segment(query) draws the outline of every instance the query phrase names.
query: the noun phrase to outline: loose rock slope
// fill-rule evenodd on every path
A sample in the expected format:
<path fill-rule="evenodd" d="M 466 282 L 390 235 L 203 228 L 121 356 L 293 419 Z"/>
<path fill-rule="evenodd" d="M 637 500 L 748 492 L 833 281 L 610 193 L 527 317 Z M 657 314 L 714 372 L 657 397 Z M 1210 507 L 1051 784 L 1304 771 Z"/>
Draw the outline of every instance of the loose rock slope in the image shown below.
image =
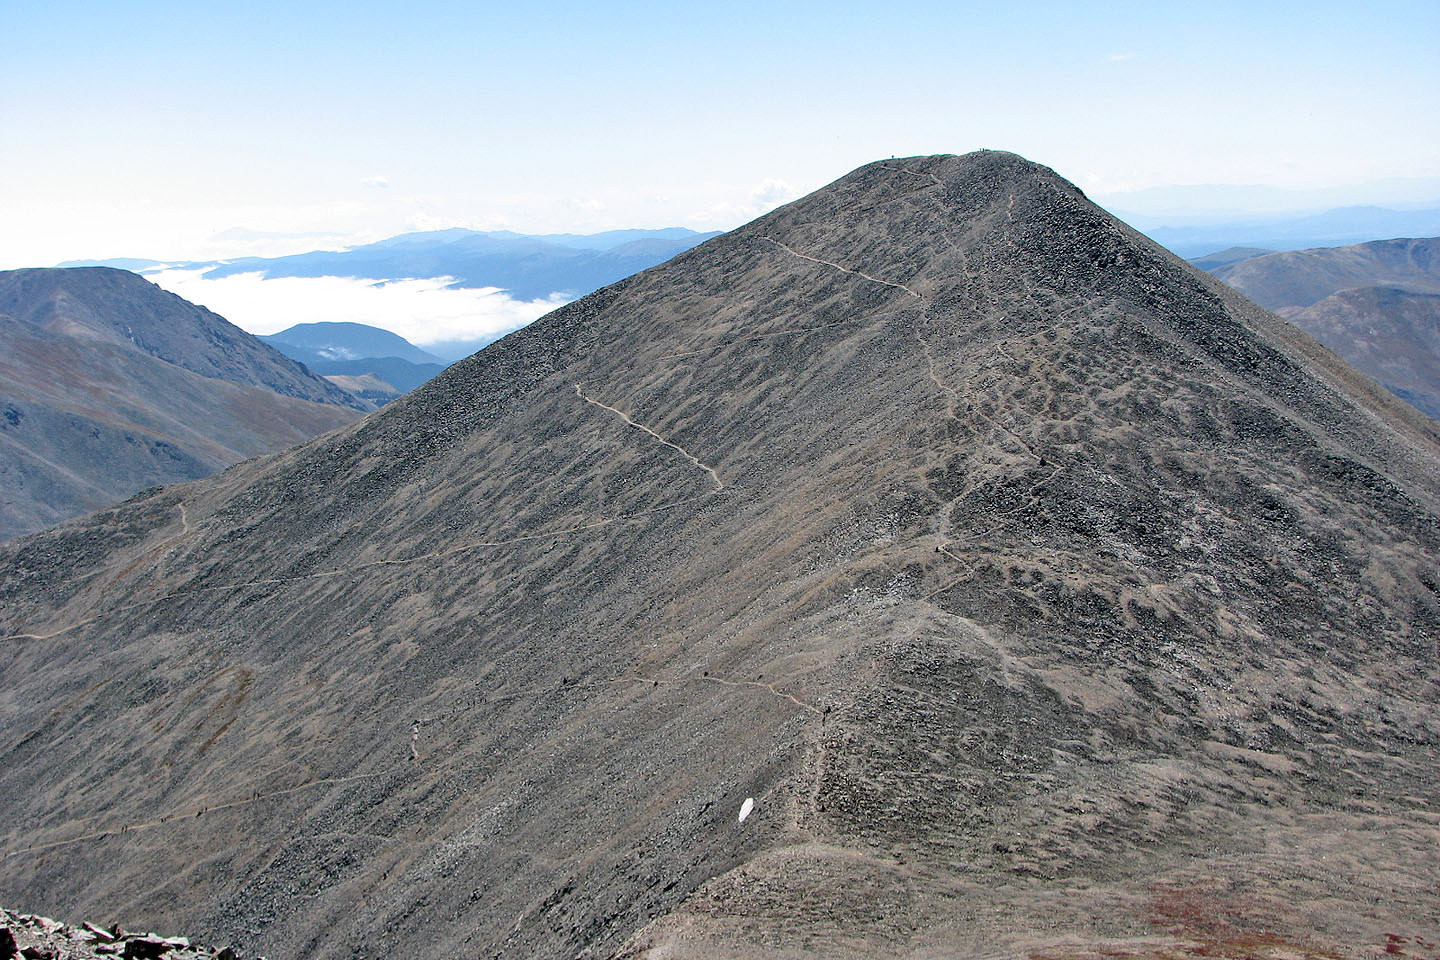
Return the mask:
<path fill-rule="evenodd" d="M 880 162 L 664 264 L 560 309 L 355 425 L 200 483 L 165 489 L 0 549 L 0 632 L 10 661 L 0 685 L 0 898 L 33 910 L 109 916 L 281 956 L 567 957 L 1350 957 L 1423 950 L 1440 935 L 1439 719 L 1440 440 L 1435 424 L 1358 375 L 1297 330 L 1117 223 L 1051 171 L 1005 153 Z"/>

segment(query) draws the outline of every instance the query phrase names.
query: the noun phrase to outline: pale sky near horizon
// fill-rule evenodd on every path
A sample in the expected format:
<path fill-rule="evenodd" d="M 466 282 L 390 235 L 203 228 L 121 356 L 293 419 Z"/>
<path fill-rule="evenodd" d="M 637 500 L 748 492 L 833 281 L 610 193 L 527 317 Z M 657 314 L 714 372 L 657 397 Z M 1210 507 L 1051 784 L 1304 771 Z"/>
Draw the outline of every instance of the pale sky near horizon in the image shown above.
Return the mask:
<path fill-rule="evenodd" d="M 485 3 L 117 3 L 10 0 L 0 6 L 0 269 L 100 257 L 209 258 L 339 247 L 411 230 L 453 226 L 547 232 L 672 225 L 724 230 L 881 157 L 999 147 L 1049 165 L 1093 194 L 1197 182 L 1315 188 L 1392 178 L 1439 177 L 1440 4 L 1425 2 L 1122 4 L 805 3 L 500 5 Z"/>

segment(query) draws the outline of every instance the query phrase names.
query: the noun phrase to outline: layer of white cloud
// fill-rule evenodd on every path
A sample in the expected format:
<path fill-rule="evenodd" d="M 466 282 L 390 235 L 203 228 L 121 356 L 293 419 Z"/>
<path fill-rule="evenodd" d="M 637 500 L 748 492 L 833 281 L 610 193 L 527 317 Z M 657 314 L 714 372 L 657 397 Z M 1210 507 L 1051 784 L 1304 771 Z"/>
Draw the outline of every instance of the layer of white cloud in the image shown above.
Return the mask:
<path fill-rule="evenodd" d="M 265 279 L 257 272 L 210 279 L 204 278 L 203 271 L 174 269 L 147 274 L 147 278 L 163 288 L 210 309 L 253 334 L 271 334 L 299 323 L 349 321 L 387 329 L 420 346 L 446 341 L 493 337 L 519 328 L 569 301 L 561 297 L 530 301 L 517 300 L 494 288 L 462 288 L 450 286 L 450 278 L 382 281 L 336 277 Z"/>

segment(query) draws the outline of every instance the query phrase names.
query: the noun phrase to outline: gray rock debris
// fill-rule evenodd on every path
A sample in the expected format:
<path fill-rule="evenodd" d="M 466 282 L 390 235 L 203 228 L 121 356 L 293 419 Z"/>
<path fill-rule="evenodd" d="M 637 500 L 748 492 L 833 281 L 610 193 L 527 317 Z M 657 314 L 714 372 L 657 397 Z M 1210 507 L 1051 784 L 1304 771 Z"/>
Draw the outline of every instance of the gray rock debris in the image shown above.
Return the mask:
<path fill-rule="evenodd" d="M 118 958 L 122 960 L 218 960 L 241 960 L 240 955 L 230 947 L 218 949 L 193 943 L 186 937 L 162 937 L 153 933 L 128 932 L 116 925 L 107 929 L 89 922 L 74 926 L 46 917 L 0 909 L 0 960 L 96 960 Z"/>

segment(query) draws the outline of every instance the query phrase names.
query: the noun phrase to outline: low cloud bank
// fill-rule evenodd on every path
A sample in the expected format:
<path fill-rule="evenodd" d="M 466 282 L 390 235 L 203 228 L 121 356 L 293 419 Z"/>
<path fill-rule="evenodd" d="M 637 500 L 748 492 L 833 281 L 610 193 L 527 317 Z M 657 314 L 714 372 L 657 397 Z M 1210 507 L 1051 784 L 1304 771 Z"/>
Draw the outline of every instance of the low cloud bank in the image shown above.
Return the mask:
<path fill-rule="evenodd" d="M 206 280 L 202 271 L 172 269 L 146 273 L 147 278 L 163 288 L 214 311 L 252 334 L 272 334 L 298 323 L 340 321 L 361 323 L 389 330 L 422 347 L 441 342 L 494 338 L 524 326 L 570 300 L 560 296 L 528 301 L 514 299 L 498 288 L 450 288 L 451 278 L 375 280 L 334 277 L 265 279 L 257 272 Z"/>

